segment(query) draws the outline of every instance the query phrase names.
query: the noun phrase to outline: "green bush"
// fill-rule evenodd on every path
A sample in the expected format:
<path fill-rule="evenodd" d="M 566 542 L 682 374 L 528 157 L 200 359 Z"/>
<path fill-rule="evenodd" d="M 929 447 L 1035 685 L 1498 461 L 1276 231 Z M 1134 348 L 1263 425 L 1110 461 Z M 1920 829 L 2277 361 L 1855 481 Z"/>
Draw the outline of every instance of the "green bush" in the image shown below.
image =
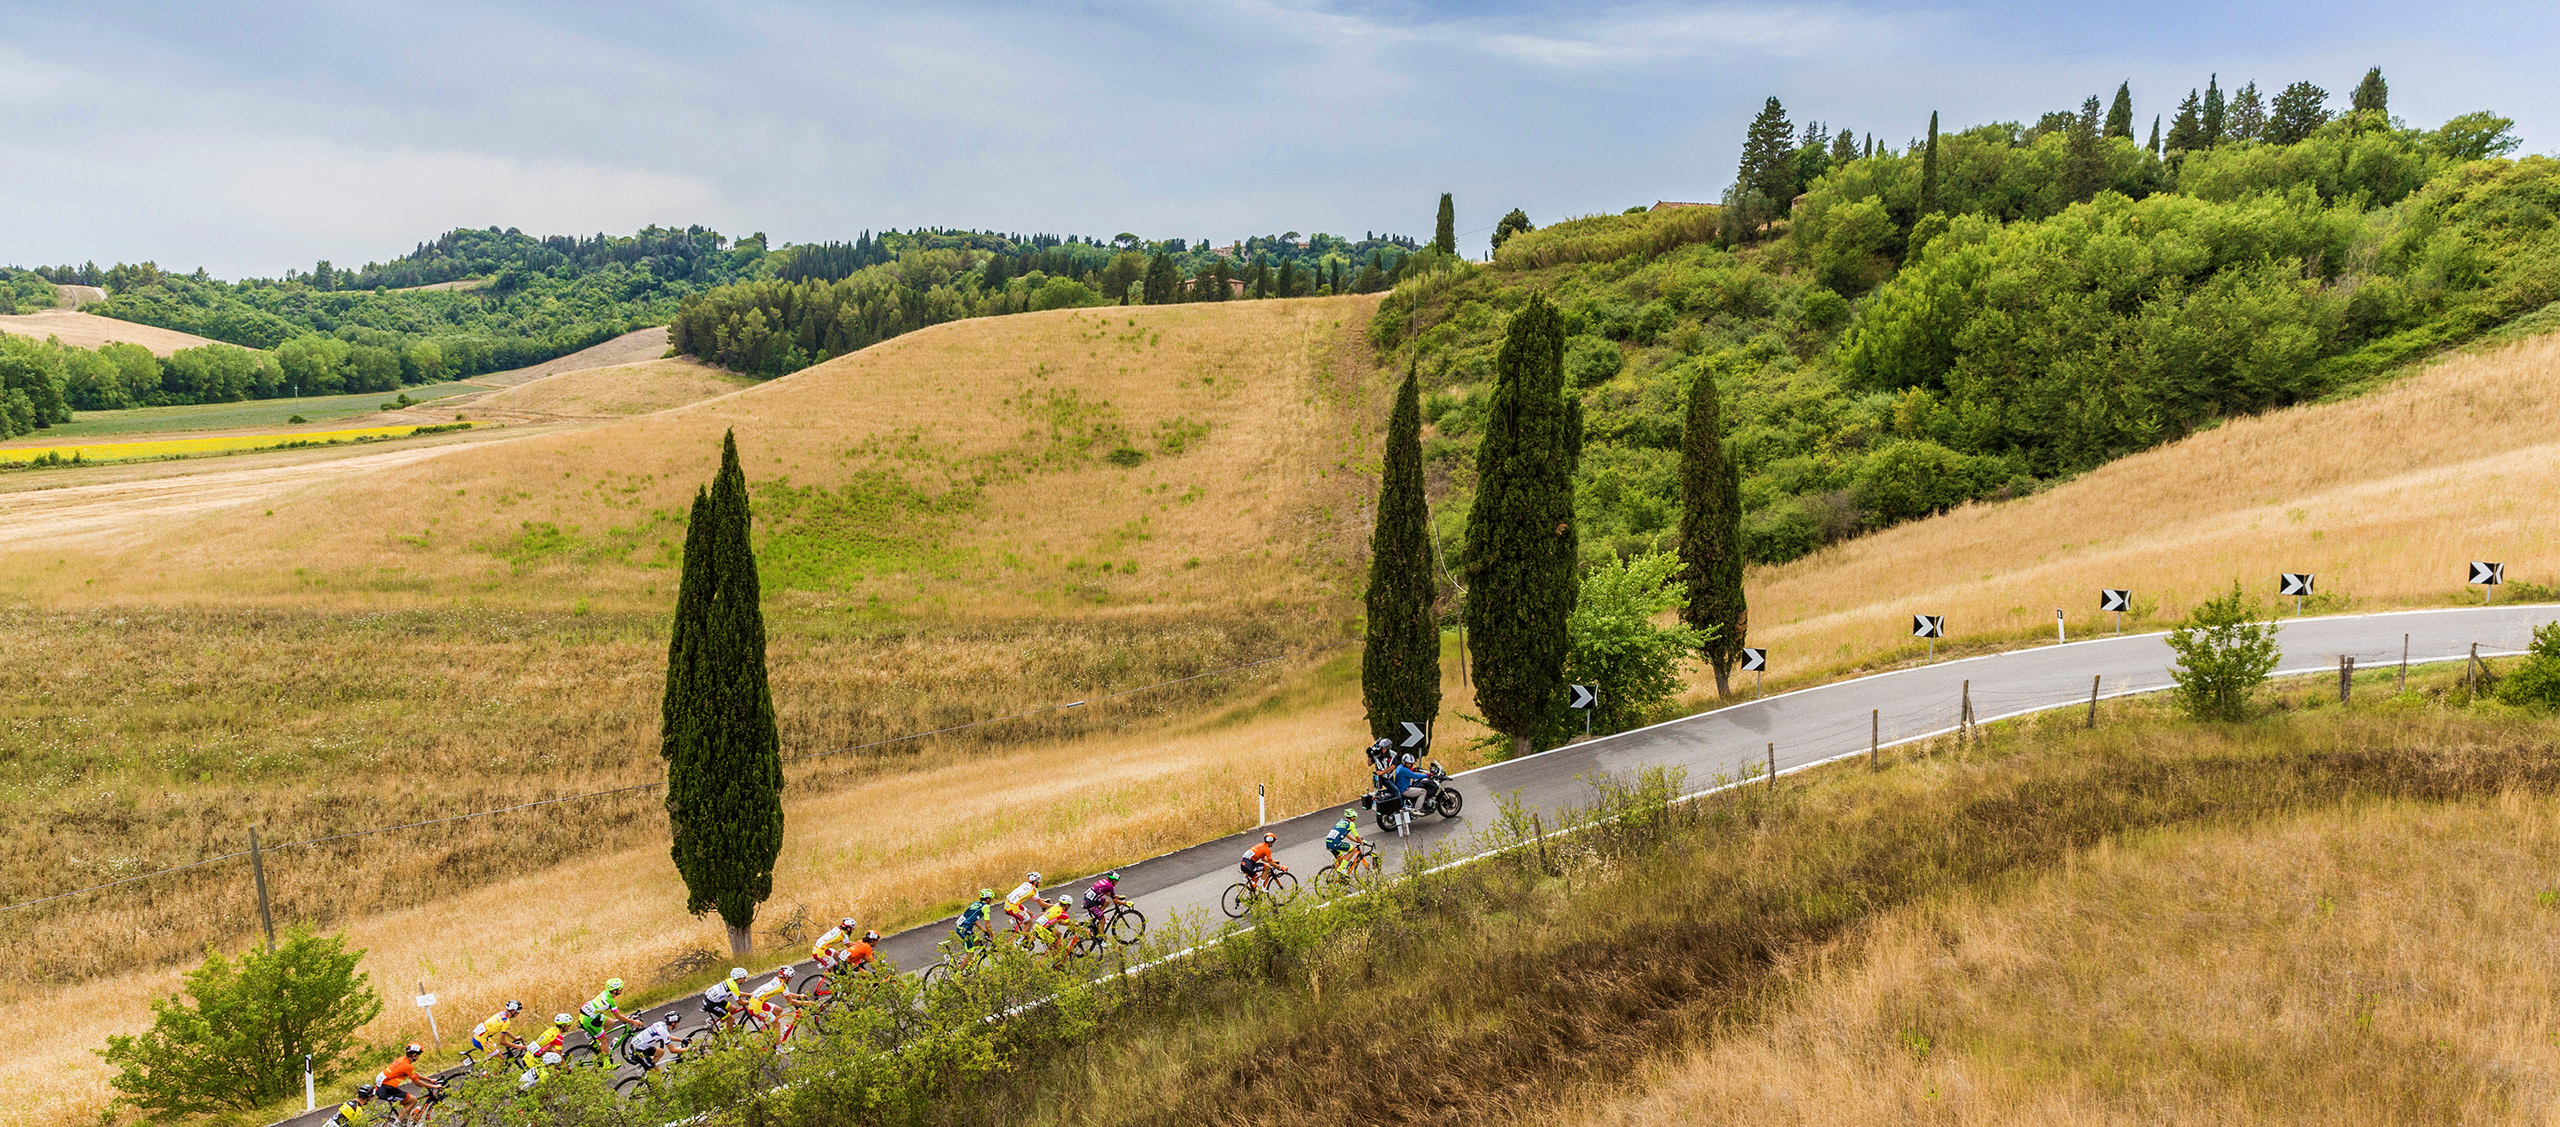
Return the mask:
<path fill-rule="evenodd" d="M 343 936 L 319 936 L 297 926 L 274 951 L 252 950 L 235 963 L 215 952 L 185 978 L 183 991 L 193 1005 L 174 995 L 153 1001 L 154 1025 L 142 1035 L 112 1035 L 99 1055 L 120 1070 L 110 1082 L 122 1102 L 163 1117 L 253 1108 L 299 1093 L 305 1054 L 315 1075 L 329 1075 L 346 1066 L 358 1045 L 353 1032 L 380 1014 L 383 1003 L 357 967 L 364 951 L 345 949 Z"/>
<path fill-rule="evenodd" d="M 2179 660 L 2173 672 L 2180 702 L 2193 717 L 2210 720 L 2237 720 L 2247 716 L 2252 692 L 2274 669 L 2279 658 L 2274 623 L 2258 621 L 2259 608 L 2244 595 L 2236 578 L 2229 593 L 2198 605 L 2183 622 L 2169 633 L 2167 642 Z"/>
<path fill-rule="evenodd" d="M 1566 626 L 1570 647 L 1564 671 L 1570 682 L 1596 685 L 1601 695 L 1590 725 L 1596 735 L 1636 727 L 1664 709 L 1683 686 L 1678 671 L 1708 639 L 1703 632 L 1685 625 L 1657 626 L 1654 618 L 1686 603 L 1686 586 L 1672 579 L 1682 565 L 1675 553 L 1651 553 L 1627 559 L 1610 559 L 1586 571 L 1580 582 L 1579 596 Z"/>
<path fill-rule="evenodd" d="M 2509 704 L 2560 709 L 2560 621 L 2535 627 L 2529 655 L 2497 686 L 2497 699 Z"/>

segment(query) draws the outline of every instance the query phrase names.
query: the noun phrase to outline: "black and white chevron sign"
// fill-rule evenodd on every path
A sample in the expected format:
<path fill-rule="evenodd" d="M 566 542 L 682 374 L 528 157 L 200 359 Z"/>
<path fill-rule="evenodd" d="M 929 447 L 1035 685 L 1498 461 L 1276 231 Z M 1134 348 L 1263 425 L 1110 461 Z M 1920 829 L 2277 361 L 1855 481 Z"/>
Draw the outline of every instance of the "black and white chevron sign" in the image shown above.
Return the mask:
<path fill-rule="evenodd" d="M 1569 688 L 1571 693 L 1569 707 L 1578 710 L 1587 710 L 1596 706 L 1597 696 L 1596 686 L 1581 684 L 1570 684 Z"/>
<path fill-rule="evenodd" d="M 1931 638 L 1943 637 L 1943 616 L 1915 614 L 1913 618 L 1912 635 L 1916 637 Z"/>
<path fill-rule="evenodd" d="M 2099 609 L 2103 612 L 2125 612 L 2130 610 L 2130 589 L 2101 589 Z"/>
<path fill-rule="evenodd" d="M 1741 651 L 1741 670 L 1755 672 L 1765 670 L 1767 661 L 1765 648 L 1746 648 Z"/>
<path fill-rule="evenodd" d="M 2280 579 L 2280 595 L 2298 597 L 2307 596 L 2313 592 L 2315 575 L 2308 573 L 2282 573 Z"/>
<path fill-rule="evenodd" d="M 2503 583 L 2503 563 L 2497 562 L 2472 561 L 2470 565 L 2469 584 L 2496 585 Z"/>

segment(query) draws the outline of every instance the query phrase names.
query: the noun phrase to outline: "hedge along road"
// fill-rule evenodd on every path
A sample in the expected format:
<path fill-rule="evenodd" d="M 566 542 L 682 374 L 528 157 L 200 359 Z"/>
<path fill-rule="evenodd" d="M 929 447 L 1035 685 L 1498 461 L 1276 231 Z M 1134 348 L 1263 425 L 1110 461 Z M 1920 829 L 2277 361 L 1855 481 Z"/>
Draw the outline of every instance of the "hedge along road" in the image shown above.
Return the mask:
<path fill-rule="evenodd" d="M 1871 738 L 1886 748 L 1955 731 L 1968 686 L 1977 724 L 2047 709 L 2087 705 L 2093 677 L 2104 699 L 2172 688 L 2173 656 L 2162 633 L 2101 638 L 1936 663 L 1783 693 L 1466 772 L 1455 777 L 1467 803 L 1459 819 L 1417 818 L 1406 838 L 1378 834 L 1373 820 L 1363 819 L 1389 873 L 1407 850 L 1431 848 L 1491 822 L 1496 796 L 1516 793 L 1524 808 L 1549 814 L 1588 804 L 1594 795 L 1584 779 L 1660 766 L 1684 769 L 1693 794 L 1767 768 L 1772 745 L 1780 774 L 1868 752 Z M 2560 605 L 2516 605 L 2292 619 L 2279 623 L 2280 676 L 2330 672 L 2347 656 L 2364 672 L 2398 664 L 2405 651 L 2412 664 L 2492 656 L 2523 653 L 2535 626 L 2560 619 Z M 1279 835 L 1278 856 L 1305 881 L 1328 861 L 1320 838 L 1354 795 L 1344 795 L 1283 821 L 1121 867 L 1121 891 L 1158 922 L 1174 914 L 1217 918 L 1219 896 L 1238 878 L 1237 862 L 1262 832 Z M 887 937 L 878 950 L 893 965 L 912 971 L 934 962 L 955 920 L 947 918 Z M 697 1000 L 682 999 L 653 1008 L 683 1013 L 688 1027 L 702 1018 Z M 1020 881 L 1022 873 L 986 873 L 980 881 L 1001 895 Z M 295 1126 L 320 1123 L 337 1101 L 324 1099 L 320 1111 L 284 1121 Z M 473 1014 L 494 1010 L 503 999 L 476 999 L 465 1009 Z M 1080 894 L 1085 879 L 1048 885 Z M 1357 759 L 1363 749 L 1346 746 L 1344 756 Z"/>

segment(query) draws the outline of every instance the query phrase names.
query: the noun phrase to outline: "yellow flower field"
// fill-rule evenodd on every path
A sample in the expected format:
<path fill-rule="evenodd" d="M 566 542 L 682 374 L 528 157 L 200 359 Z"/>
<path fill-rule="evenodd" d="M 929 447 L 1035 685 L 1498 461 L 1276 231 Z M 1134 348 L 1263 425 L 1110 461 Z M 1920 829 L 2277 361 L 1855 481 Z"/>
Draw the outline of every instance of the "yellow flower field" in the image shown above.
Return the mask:
<path fill-rule="evenodd" d="M 0 462 L 30 462 L 52 456 L 54 460 L 96 462 L 173 457 L 297 446 L 336 444 L 408 436 L 421 429 L 416 426 L 391 426 L 327 431 L 224 436 L 154 441 L 97 443 L 23 448 L 0 448 Z"/>

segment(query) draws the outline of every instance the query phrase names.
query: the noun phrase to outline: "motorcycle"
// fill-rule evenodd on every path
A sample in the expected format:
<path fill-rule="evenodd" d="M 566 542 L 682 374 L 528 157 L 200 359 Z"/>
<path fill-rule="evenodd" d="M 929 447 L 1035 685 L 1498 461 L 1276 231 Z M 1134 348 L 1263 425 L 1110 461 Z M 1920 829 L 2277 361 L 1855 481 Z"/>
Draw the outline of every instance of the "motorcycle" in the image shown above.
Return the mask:
<path fill-rule="evenodd" d="M 1463 795 L 1449 780 L 1449 776 L 1437 761 L 1431 763 L 1425 774 L 1439 785 L 1437 795 L 1426 799 L 1419 793 L 1412 798 L 1413 813 L 1424 814 L 1436 813 L 1444 819 L 1452 819 L 1458 816 L 1463 806 Z M 1380 832 L 1395 832 L 1399 817 L 1406 812 L 1407 800 L 1403 795 L 1396 792 L 1391 779 L 1376 785 L 1372 792 L 1361 798 L 1359 805 L 1374 812 Z"/>

